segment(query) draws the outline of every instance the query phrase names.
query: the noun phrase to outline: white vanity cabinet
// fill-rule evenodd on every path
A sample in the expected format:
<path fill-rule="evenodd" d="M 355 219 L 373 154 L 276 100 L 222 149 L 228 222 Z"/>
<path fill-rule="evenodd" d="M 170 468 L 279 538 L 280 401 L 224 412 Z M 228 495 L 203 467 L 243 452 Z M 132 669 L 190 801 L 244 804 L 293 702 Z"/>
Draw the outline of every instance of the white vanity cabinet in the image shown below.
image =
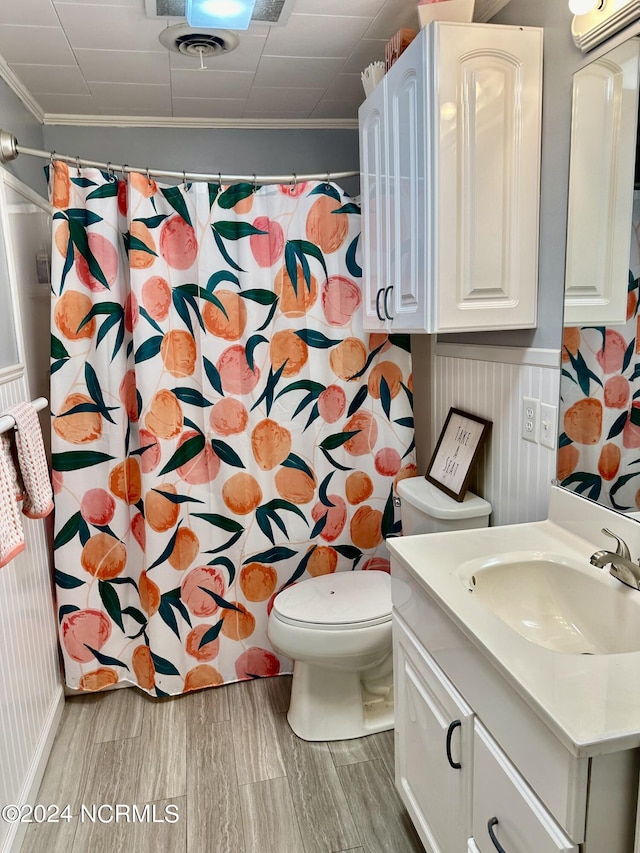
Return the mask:
<path fill-rule="evenodd" d="M 422 651 L 397 621 L 394 626 L 394 666 L 397 677 L 395 697 L 396 719 L 396 750 L 397 782 L 413 821 L 429 853 L 445 853 L 463 849 L 471 832 L 470 810 L 471 806 L 473 724 L 473 712 L 449 681 Z"/>
<path fill-rule="evenodd" d="M 359 110 L 365 297 L 364 325 L 367 330 L 391 329 L 412 332 L 444 332 L 535 327 L 536 321 L 541 112 L 542 30 L 532 28 L 436 22 L 423 29 Z"/>
<path fill-rule="evenodd" d="M 638 748 L 588 756 L 572 754 L 513 687 L 447 615 L 392 553 L 393 638 L 396 715 L 396 786 L 428 853 L 583 853 L 633 853 L 640 761 Z"/>

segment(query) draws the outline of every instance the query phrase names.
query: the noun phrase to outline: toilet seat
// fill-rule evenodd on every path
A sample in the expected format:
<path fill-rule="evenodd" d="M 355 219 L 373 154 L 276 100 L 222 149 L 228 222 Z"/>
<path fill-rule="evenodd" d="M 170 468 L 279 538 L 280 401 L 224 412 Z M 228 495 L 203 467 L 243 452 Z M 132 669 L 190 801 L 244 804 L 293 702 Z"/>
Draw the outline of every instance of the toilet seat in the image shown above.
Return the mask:
<path fill-rule="evenodd" d="M 331 574 L 313 578 L 291 586 L 279 593 L 274 600 L 273 610 L 278 619 L 287 624 L 302 627 L 317 627 L 327 631 L 356 629 L 383 624 L 391 620 L 391 601 L 390 578 L 387 573 L 379 571 L 351 571 Z"/>

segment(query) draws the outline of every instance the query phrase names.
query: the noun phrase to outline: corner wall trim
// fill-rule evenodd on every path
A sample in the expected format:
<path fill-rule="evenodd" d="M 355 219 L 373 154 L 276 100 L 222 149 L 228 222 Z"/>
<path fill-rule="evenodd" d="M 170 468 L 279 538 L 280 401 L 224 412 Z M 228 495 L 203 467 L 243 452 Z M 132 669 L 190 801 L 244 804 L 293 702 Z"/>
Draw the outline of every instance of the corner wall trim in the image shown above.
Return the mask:
<path fill-rule="evenodd" d="M 488 346 L 473 344 L 448 343 L 436 342 L 435 353 L 438 357 L 456 358 L 509 364 L 528 365 L 560 369 L 560 349 L 555 349 Z"/>

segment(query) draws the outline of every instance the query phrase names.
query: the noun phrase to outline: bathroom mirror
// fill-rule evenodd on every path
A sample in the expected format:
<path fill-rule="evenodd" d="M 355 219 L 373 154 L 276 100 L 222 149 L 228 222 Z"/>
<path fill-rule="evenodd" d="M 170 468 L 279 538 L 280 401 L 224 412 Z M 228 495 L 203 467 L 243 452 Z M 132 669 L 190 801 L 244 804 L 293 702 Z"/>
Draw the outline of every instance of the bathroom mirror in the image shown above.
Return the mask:
<path fill-rule="evenodd" d="M 638 108 L 640 85 L 640 38 L 634 36 L 580 69 L 574 76 L 567 237 L 565 296 L 565 321 L 560 389 L 558 461 L 558 482 L 568 489 L 621 512 L 640 514 L 640 167 L 638 163 Z"/>

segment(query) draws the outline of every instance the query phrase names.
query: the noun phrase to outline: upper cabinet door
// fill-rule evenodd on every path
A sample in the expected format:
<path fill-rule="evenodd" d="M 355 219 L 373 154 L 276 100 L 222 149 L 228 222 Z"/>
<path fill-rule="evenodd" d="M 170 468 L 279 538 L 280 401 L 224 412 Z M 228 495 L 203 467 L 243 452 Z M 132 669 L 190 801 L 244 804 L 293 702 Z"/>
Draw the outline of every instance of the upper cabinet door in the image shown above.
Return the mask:
<path fill-rule="evenodd" d="M 431 73 L 434 81 L 434 112 L 437 153 L 436 178 L 437 289 L 433 290 L 437 301 L 438 331 L 528 328 L 536 325 L 541 119 L 542 37 L 541 29 L 477 25 L 447 25 L 432 25 L 430 32 Z"/>
<path fill-rule="evenodd" d="M 429 223 L 429 208 L 430 194 L 428 184 L 427 157 L 428 147 L 424 39 L 420 39 L 408 49 L 405 61 L 393 67 L 388 74 L 387 89 L 389 168 L 389 282 L 393 290 L 388 292 L 387 306 L 393 328 L 406 331 L 424 331 L 428 326 L 427 312 L 428 308 L 427 289 L 424 282 L 429 278 L 428 265 L 431 254 L 431 237 Z"/>
<path fill-rule="evenodd" d="M 565 292 L 565 325 L 620 325 L 626 322 L 630 240 L 632 234 L 638 104 L 640 40 L 632 38 L 574 74 L 573 94 Z"/>
<path fill-rule="evenodd" d="M 360 144 L 361 192 L 364 294 L 364 328 L 368 330 L 386 329 L 387 323 L 384 312 L 385 291 L 388 286 L 388 251 L 387 154 L 385 120 L 386 79 L 376 87 L 372 94 L 362 105 L 359 112 Z"/>
<path fill-rule="evenodd" d="M 530 328 L 536 325 L 541 118 L 542 31 L 538 29 L 478 24 L 434 23 L 423 29 L 360 109 L 361 176 L 365 293 L 364 328 L 371 330 L 386 328 L 411 332 L 443 332 Z"/>

